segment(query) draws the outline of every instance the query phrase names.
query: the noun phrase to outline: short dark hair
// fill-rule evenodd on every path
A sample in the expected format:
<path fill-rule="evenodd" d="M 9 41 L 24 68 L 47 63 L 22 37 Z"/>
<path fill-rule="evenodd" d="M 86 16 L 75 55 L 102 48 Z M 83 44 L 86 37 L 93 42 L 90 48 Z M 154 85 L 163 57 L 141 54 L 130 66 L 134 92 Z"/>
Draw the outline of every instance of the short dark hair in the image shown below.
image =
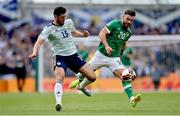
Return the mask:
<path fill-rule="evenodd" d="M 136 16 L 136 14 L 135 10 L 131 9 L 126 9 L 128 10 L 125 10 L 124 14 L 126 15 L 127 14 L 131 16 Z"/>
<path fill-rule="evenodd" d="M 59 6 L 61 7 L 56 7 L 54 10 L 53 14 L 55 15 L 53 16 L 60 16 L 61 14 L 65 14 L 66 12 L 66 8 Z"/>

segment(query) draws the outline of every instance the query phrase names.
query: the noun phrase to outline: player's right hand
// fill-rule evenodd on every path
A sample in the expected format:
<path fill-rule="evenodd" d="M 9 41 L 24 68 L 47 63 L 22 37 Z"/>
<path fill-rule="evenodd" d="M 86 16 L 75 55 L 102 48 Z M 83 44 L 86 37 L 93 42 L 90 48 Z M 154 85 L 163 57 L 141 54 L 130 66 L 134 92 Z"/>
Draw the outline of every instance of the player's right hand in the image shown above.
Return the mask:
<path fill-rule="evenodd" d="M 112 51 L 112 48 L 110 46 L 106 46 L 106 48 L 105 48 L 108 54 L 111 55 Z"/>
<path fill-rule="evenodd" d="M 34 53 L 33 53 L 29 55 L 29 58 L 33 59 L 34 58 L 38 55 Z"/>
<path fill-rule="evenodd" d="M 81 33 L 83 33 L 83 37 L 88 37 L 89 36 L 89 32 L 86 30 L 85 30 Z"/>

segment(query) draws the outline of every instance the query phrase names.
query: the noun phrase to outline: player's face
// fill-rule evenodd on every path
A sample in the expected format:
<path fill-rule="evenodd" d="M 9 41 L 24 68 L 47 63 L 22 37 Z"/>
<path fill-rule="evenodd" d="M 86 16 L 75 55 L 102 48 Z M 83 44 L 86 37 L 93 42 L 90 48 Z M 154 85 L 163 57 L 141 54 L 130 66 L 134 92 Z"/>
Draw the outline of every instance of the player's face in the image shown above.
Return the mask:
<path fill-rule="evenodd" d="M 128 28 L 129 27 L 131 26 L 135 18 L 135 16 L 132 16 L 128 14 L 127 14 L 123 16 L 123 23 L 124 27 Z"/>
<path fill-rule="evenodd" d="M 61 15 L 56 17 L 57 23 L 62 26 L 62 24 L 63 26 L 66 18 L 66 14 L 61 14 Z"/>

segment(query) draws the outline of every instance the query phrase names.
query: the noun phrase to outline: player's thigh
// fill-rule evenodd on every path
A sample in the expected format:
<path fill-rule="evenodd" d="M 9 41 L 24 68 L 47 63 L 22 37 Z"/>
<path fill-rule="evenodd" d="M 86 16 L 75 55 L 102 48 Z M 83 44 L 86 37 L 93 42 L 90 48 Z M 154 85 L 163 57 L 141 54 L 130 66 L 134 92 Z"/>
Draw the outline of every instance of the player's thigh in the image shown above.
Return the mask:
<path fill-rule="evenodd" d="M 96 80 L 96 76 L 94 72 L 89 66 L 87 63 L 86 64 L 82 66 L 79 70 L 80 73 L 84 75 L 87 79 L 91 81 L 95 81 Z"/>
<path fill-rule="evenodd" d="M 122 73 L 125 68 L 123 64 L 122 63 L 119 58 L 112 58 L 110 62 L 109 63 L 108 68 L 110 68 L 110 69 L 115 75 L 116 76 L 121 77 Z"/>
<path fill-rule="evenodd" d="M 90 67 L 92 70 L 96 70 L 100 68 L 102 65 L 99 60 L 100 59 L 98 59 L 95 57 L 93 57 L 88 63 Z"/>
<path fill-rule="evenodd" d="M 54 72 L 56 79 L 57 80 L 63 81 L 61 80 L 63 80 L 65 76 L 65 72 L 67 68 L 67 64 L 65 62 L 63 57 L 57 55 L 56 57 L 55 55 L 54 62 Z"/>
<path fill-rule="evenodd" d="M 76 53 L 76 54 L 66 57 L 66 61 L 68 68 L 72 70 L 73 72 L 78 73 L 81 67 L 82 67 L 87 63 L 82 59 L 81 59 L 79 55 Z"/>
<path fill-rule="evenodd" d="M 96 70 L 106 65 L 105 61 L 104 63 L 105 59 L 104 61 L 105 57 L 106 56 L 104 56 L 98 52 L 96 52 L 94 56 L 88 63 L 90 67 L 92 70 Z"/>

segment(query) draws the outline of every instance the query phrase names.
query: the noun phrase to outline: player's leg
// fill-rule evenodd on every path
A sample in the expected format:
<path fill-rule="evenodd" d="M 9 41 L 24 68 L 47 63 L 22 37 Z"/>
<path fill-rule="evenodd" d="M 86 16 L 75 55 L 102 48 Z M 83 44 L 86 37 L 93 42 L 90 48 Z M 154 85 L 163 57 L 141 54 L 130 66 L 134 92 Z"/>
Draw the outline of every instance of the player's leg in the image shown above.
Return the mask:
<path fill-rule="evenodd" d="M 62 90 L 63 86 L 63 81 L 65 76 L 65 72 L 67 68 L 67 64 L 65 62 L 63 57 L 59 56 L 55 56 L 54 67 L 55 81 L 54 92 L 56 103 L 56 111 L 60 111 L 62 108 L 62 102 L 63 88 Z"/>
<path fill-rule="evenodd" d="M 20 84 L 21 88 L 21 92 L 23 89 L 25 84 L 26 78 L 25 80 L 26 76 L 26 70 L 21 68 L 22 71 L 21 72 L 19 75 L 19 76 L 21 79 L 21 83 Z"/>
<path fill-rule="evenodd" d="M 82 91 L 85 95 L 90 96 L 91 96 L 91 94 L 89 90 L 85 89 L 86 86 L 90 84 L 96 80 L 96 76 L 93 70 L 91 70 L 88 64 L 85 64 L 84 66 L 80 68 L 79 72 L 83 74 L 86 78 L 85 78 L 79 83 L 77 88 Z"/>
<path fill-rule="evenodd" d="M 88 62 L 88 64 L 93 71 L 97 70 L 98 69 L 103 65 L 102 58 L 98 58 L 100 57 L 97 52 L 96 53 L 92 59 Z M 79 73 L 77 73 L 76 76 L 78 79 L 72 82 L 71 83 L 69 86 L 71 89 L 76 87 L 78 84 L 82 82 L 85 77 L 83 74 Z"/>
<path fill-rule="evenodd" d="M 70 83 L 69 88 L 74 89 L 72 88 L 76 88 L 79 83 L 82 82 L 85 77 L 86 76 L 83 76 L 80 72 L 76 74 L 76 77 L 79 78 L 75 80 Z"/>
<path fill-rule="evenodd" d="M 84 80 L 85 76 L 79 72 L 76 74 L 77 79 L 71 82 L 69 86 L 70 89 L 76 88 L 78 85 L 80 83 Z"/>
<path fill-rule="evenodd" d="M 62 109 L 62 99 L 63 89 L 62 91 L 63 82 L 65 75 L 64 69 L 59 67 L 56 67 L 55 72 L 55 76 L 56 80 L 54 88 L 54 92 L 56 101 L 56 110 L 59 111 Z"/>
<path fill-rule="evenodd" d="M 23 90 L 25 83 L 25 77 L 22 77 L 21 90 Z"/>
<path fill-rule="evenodd" d="M 23 92 L 21 91 L 23 91 L 23 87 L 25 83 L 25 76 L 26 76 L 22 68 L 15 68 L 15 72 L 16 74 L 18 87 L 19 91 Z"/>
<path fill-rule="evenodd" d="M 85 77 L 86 76 L 82 75 L 80 72 L 76 74 L 77 79 L 78 77 L 79 82 L 82 82 Z"/>
<path fill-rule="evenodd" d="M 131 81 L 123 81 L 122 78 L 122 74 L 125 73 L 123 72 L 127 70 L 122 64 L 119 58 L 114 58 L 111 63 L 115 65 L 110 65 L 109 67 L 113 72 L 116 76 L 120 78 L 123 86 L 123 88 L 129 99 L 132 106 L 135 107 L 137 103 L 141 100 L 141 96 L 142 95 L 138 94 L 134 96 L 133 89 L 131 83 Z M 130 74 L 129 76 L 131 76 Z"/>
<path fill-rule="evenodd" d="M 56 80 L 54 88 L 54 92 L 56 101 L 56 110 L 59 111 L 62 109 L 62 98 L 63 90 L 62 89 L 64 77 L 65 77 L 65 73 L 64 69 L 60 67 L 56 67 L 55 70 L 55 76 Z"/>
<path fill-rule="evenodd" d="M 20 91 L 22 91 L 21 86 L 21 78 L 17 77 L 17 83 L 19 92 Z"/>
<path fill-rule="evenodd" d="M 127 95 L 129 99 L 133 96 L 133 92 L 131 82 L 125 81 L 120 80 L 123 81 L 122 82 L 123 88 Z M 121 80 L 122 75 L 122 72 L 126 69 L 124 68 L 118 68 L 120 69 L 117 69 L 112 73 L 116 74 L 114 75 L 120 78 Z"/>
<path fill-rule="evenodd" d="M 67 65 L 70 69 L 76 73 L 80 72 L 81 73 L 85 76 L 87 77 L 80 83 L 78 85 L 77 89 L 82 91 L 85 95 L 90 96 L 91 96 L 91 94 L 88 89 L 85 88 L 86 86 L 90 84 L 96 80 L 96 76 L 93 70 L 91 70 L 89 66 L 86 62 L 81 59 L 80 58 L 77 53 L 75 54 L 70 56 L 70 58 L 66 58 Z"/>
<path fill-rule="evenodd" d="M 83 74 L 79 72 L 79 73 L 76 74 L 76 76 L 78 79 L 73 81 L 73 82 L 70 83 L 69 88 L 74 89 L 72 88 L 76 88 L 78 84 L 82 82 L 84 79 L 85 78 L 86 78 Z M 90 68 L 94 71 L 97 69 L 92 69 L 90 64 L 89 63 Z M 93 65 L 93 64 L 92 63 L 92 65 Z"/>

